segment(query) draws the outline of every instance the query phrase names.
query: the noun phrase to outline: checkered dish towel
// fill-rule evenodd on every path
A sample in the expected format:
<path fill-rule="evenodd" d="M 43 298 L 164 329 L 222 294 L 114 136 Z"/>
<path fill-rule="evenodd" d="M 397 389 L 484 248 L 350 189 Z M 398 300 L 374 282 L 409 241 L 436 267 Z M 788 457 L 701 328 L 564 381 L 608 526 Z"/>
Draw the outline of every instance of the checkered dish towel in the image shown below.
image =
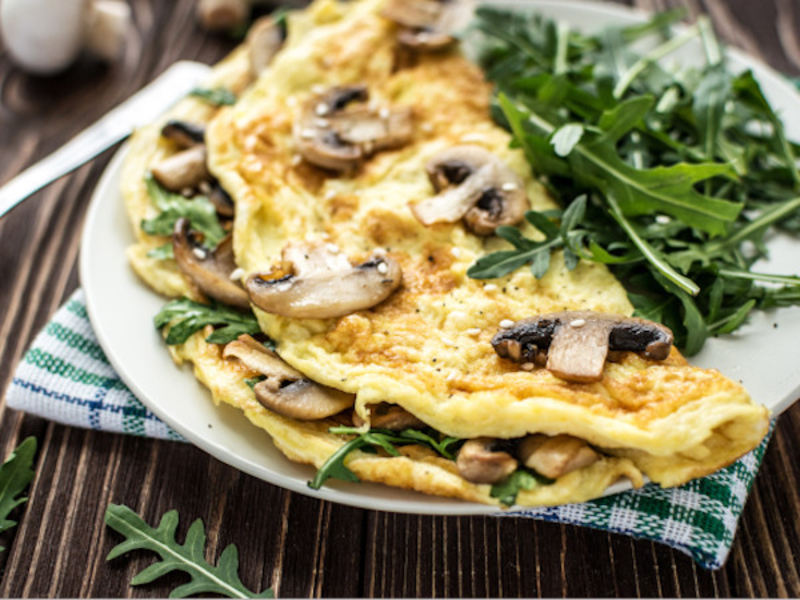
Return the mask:
<path fill-rule="evenodd" d="M 69 425 L 148 437 L 186 441 L 137 400 L 111 367 L 96 339 L 87 315 L 83 292 L 78 290 L 39 334 L 18 367 L 7 395 L 7 402 L 10 407 Z M 528 510 L 513 515 L 591 527 L 664 543 L 690 555 L 704 568 L 715 569 L 722 566 L 731 548 L 737 524 L 768 443 L 769 435 L 759 447 L 732 465 L 708 477 L 696 480 L 678 488 L 662 489 L 653 483 L 639 489 L 584 503 Z"/>

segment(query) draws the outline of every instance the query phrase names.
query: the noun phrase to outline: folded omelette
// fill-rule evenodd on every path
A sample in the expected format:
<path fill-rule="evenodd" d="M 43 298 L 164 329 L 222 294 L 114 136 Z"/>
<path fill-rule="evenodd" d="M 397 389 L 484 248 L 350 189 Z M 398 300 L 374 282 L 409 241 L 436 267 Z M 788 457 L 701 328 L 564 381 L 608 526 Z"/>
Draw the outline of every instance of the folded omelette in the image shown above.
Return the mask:
<path fill-rule="evenodd" d="M 467 269 L 481 256 L 507 247 L 492 231 L 499 224 L 518 224 L 525 211 L 558 208 L 532 174 L 521 151 L 510 148 L 510 136 L 489 116 L 490 84 L 441 31 L 448 16 L 437 14 L 436 28 L 389 0 L 364 0 L 347 3 L 319 0 L 306 10 L 287 15 L 280 46 L 266 68 L 252 69 L 252 48 L 242 47 L 216 67 L 209 87 L 223 86 L 240 96 L 235 105 L 217 108 L 197 98 L 186 99 L 161 121 L 133 136 L 123 178 L 123 193 L 137 240 L 128 253 L 135 271 L 155 290 L 167 296 L 219 301 L 255 312 L 262 334 L 223 344 L 207 342 L 212 325 L 170 348 L 176 360 L 192 362 L 197 378 L 210 389 L 214 402 L 237 406 L 289 459 L 321 468 L 359 434 L 373 428 L 424 431 L 435 439 L 453 440 L 452 452 L 438 452 L 428 444 L 397 443 L 395 451 L 355 449 L 343 459 L 349 472 L 363 480 L 476 502 L 499 504 L 496 486 L 522 469 L 536 476 L 536 484 L 515 489 L 516 505 L 550 505 L 596 498 L 618 479 L 674 486 L 724 467 L 756 446 L 766 433 L 769 412 L 753 403 L 743 387 L 716 371 L 695 368 L 660 338 L 669 334 L 626 318 L 633 312 L 624 290 L 603 265 L 581 262 L 571 271 L 557 252 L 546 275 L 537 280 L 527 268 L 493 281 L 469 279 Z M 171 238 L 144 232 L 139 223 L 160 213 L 148 188 L 164 161 L 192 146 L 164 136 L 165 122 L 199 126 L 207 175 L 233 203 L 224 246 L 229 295 L 219 294 L 181 267 L 184 262 L 210 261 L 211 251 L 184 221 L 174 229 L 175 259 L 154 252 Z M 591 358 L 570 344 L 591 330 L 599 335 L 600 354 Z M 642 347 L 626 345 L 618 326 L 647 338 Z M 584 371 L 591 362 L 597 373 L 582 374 L 554 367 L 558 359 Z M 317 412 L 311 396 L 335 408 Z M 275 351 L 262 345 L 268 336 Z"/>

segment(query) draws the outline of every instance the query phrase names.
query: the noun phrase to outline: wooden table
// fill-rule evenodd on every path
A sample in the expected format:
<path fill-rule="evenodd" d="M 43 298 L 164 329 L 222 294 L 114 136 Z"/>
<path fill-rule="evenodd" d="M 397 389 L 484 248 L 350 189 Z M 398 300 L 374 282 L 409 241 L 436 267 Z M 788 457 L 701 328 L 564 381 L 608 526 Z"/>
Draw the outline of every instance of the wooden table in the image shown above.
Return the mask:
<path fill-rule="evenodd" d="M 132 576 L 153 560 L 149 552 L 107 563 L 104 556 L 122 538 L 103 524 L 103 512 L 111 502 L 130 505 L 152 524 L 167 510 L 177 508 L 182 518 L 181 535 L 196 517 L 208 525 L 210 554 L 216 557 L 224 546 L 234 541 L 240 549 L 242 579 L 251 590 L 272 585 L 280 596 L 800 596 L 800 405 L 783 415 L 746 508 L 727 567 L 717 572 L 705 572 L 684 555 L 666 547 L 613 534 L 541 522 L 480 517 L 431 517 L 380 513 L 331 504 L 288 492 L 236 471 L 187 444 L 155 441 L 65 427 L 1 407 L 0 448 L 4 457 L 27 435 L 38 437 L 37 474 L 18 526 L 0 540 L 8 549 L 0 555 L 0 596 L 79 597 L 164 596 L 185 579 L 178 574 L 141 588 L 128 587 Z M 0 55 L 0 183 L 51 152 L 177 60 L 185 58 L 212 63 L 228 52 L 234 42 L 204 33 L 194 25 L 194 0 L 132 0 L 135 24 L 123 62 L 108 69 L 85 59 L 63 75 L 48 79 L 30 78 L 11 65 L 5 50 Z M 7 388 L 15 367 L 37 331 L 79 283 L 76 265 L 82 224 L 93 187 L 114 152 L 109 151 L 48 187 L 0 221 L 0 391 Z M 795 0 L 623 0 L 649 11 L 684 5 L 694 14 L 707 11 L 724 38 L 788 74 L 800 75 L 800 4 Z"/>

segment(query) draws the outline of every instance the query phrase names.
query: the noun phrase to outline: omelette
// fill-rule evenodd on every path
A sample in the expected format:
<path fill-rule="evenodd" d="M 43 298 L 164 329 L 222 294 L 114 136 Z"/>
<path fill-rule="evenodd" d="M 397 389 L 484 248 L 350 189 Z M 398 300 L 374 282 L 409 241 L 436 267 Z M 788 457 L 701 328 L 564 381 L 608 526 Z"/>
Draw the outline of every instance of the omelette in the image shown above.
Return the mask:
<path fill-rule="evenodd" d="M 768 410 L 753 403 L 743 387 L 716 371 L 692 367 L 673 346 L 669 329 L 634 318 L 625 290 L 603 265 L 581 261 L 571 270 L 558 251 L 542 279 L 524 268 L 499 279 L 481 281 L 467 277 L 467 269 L 480 257 L 508 246 L 493 232 L 499 225 L 517 225 L 531 238 L 539 234 L 521 220 L 526 211 L 557 208 L 509 137 L 490 117 L 491 88 L 480 69 L 462 55 L 450 34 L 464 19 L 448 12 L 448 4 L 366 0 L 345 3 L 317 0 L 306 11 L 289 13 L 279 35 L 274 22 L 263 25 L 280 44 L 261 68 L 252 67 L 253 47 L 245 45 L 216 67 L 208 86 L 225 86 L 239 97 L 234 105 L 219 107 L 188 97 L 159 122 L 134 134 L 123 176 L 123 194 L 137 241 L 128 251 L 131 265 L 147 284 L 164 296 L 218 303 L 257 317 L 257 330 L 215 344 L 213 323 L 168 348 L 177 362 L 189 361 L 214 400 L 238 407 L 289 459 L 323 469 L 336 459 L 347 477 L 487 504 L 551 505 L 595 499 L 620 478 L 638 487 L 647 479 L 671 487 L 724 467 L 755 447 L 768 430 Z M 153 197 L 154 184 L 190 199 L 221 191 L 230 207 L 220 211 L 222 228 L 198 232 L 192 219 L 177 219 L 172 236 L 140 226 L 165 210 Z M 372 430 L 385 436 L 377 451 L 353 442 Z M 191 159 L 203 174 L 181 184 Z M 176 154 L 183 157 L 177 183 L 169 178 Z M 497 487 L 519 480 L 509 501 Z M 408 8 L 419 4 L 436 5 L 435 15 Z M 172 239 L 172 255 L 158 253 Z"/>

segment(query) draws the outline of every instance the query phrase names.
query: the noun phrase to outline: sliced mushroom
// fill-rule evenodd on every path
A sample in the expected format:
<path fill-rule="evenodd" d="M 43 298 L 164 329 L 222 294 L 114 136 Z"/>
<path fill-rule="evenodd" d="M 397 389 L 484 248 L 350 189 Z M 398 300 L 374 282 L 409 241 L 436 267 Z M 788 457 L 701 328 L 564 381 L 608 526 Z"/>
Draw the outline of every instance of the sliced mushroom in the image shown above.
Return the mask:
<path fill-rule="evenodd" d="M 494 484 L 504 479 L 510 475 L 517 469 L 518 461 L 508 452 L 502 449 L 499 440 L 482 437 L 469 440 L 462 447 L 457 455 L 456 465 L 460 475 L 468 481 L 481 484 Z"/>
<path fill-rule="evenodd" d="M 364 85 L 335 87 L 322 94 L 313 97 L 305 106 L 294 128 L 294 137 L 299 153 L 310 163 L 330 170 L 343 171 L 355 168 L 365 159 L 381 150 L 399 147 L 407 142 L 413 134 L 411 110 L 407 108 L 385 107 L 380 109 L 368 106 L 369 93 Z"/>
<path fill-rule="evenodd" d="M 584 441 L 568 435 L 558 435 L 553 437 L 538 434 L 528 436 L 521 441 L 517 448 L 517 456 L 523 465 L 551 479 L 555 479 L 568 473 L 590 465 L 596 462 L 601 457 Z"/>
<path fill-rule="evenodd" d="M 602 379 L 604 366 L 609 350 L 637 352 L 652 360 L 665 360 L 669 355 L 673 341 L 673 334 L 667 327 L 647 320 L 591 311 L 565 311 L 523 320 L 495 335 L 491 343 L 499 356 L 523 363 L 534 362 L 540 352 L 547 352 L 546 368 L 559 378 L 576 382 L 594 382 Z"/>
<path fill-rule="evenodd" d="M 181 192 L 187 189 L 195 189 L 202 181 L 209 181 L 210 177 L 206 164 L 206 149 L 204 145 L 197 145 L 170 156 L 151 168 L 153 177 L 162 185 L 169 190 L 175 192 Z"/>
<path fill-rule="evenodd" d="M 235 207 L 232 199 L 228 193 L 222 188 L 218 181 L 215 181 L 212 185 L 209 195 L 209 199 L 214 206 L 219 216 L 226 218 L 233 218 L 235 211 Z"/>
<path fill-rule="evenodd" d="M 374 256 L 362 264 L 355 266 L 333 244 L 289 244 L 282 252 L 282 269 L 268 273 L 255 273 L 247 279 L 246 288 L 253 303 L 264 311 L 288 317 L 324 319 L 346 316 L 360 310 L 372 308 L 384 300 L 402 283 L 402 270 L 395 261 L 385 256 Z"/>
<path fill-rule="evenodd" d="M 419 51 L 437 51 L 448 47 L 455 42 L 454 34 L 468 25 L 474 12 L 475 2 L 471 0 L 390 0 L 382 11 L 383 16 L 393 21 L 402 27 L 397 36 L 400 43 Z"/>
<path fill-rule="evenodd" d="M 203 245 L 202 234 L 192 231 L 188 219 L 182 218 L 176 222 L 173 237 L 173 248 L 176 261 L 181 271 L 206 295 L 225 304 L 242 308 L 249 308 L 249 297 L 241 285 L 231 279 L 231 275 L 236 268 L 232 247 L 232 239 L 230 235 L 225 237 L 212 252 Z"/>
<path fill-rule="evenodd" d="M 329 417 L 352 407 L 356 396 L 315 383 L 283 361 L 277 354 L 265 347 L 250 336 L 244 335 L 227 344 L 223 352 L 223 358 L 235 357 L 252 369 L 264 375 L 266 379 L 256 384 L 254 390 L 257 400 L 268 409 L 287 417 L 302 420 L 317 420 Z"/>
<path fill-rule="evenodd" d="M 205 129 L 203 126 L 179 120 L 169 120 L 161 130 L 162 136 L 176 143 L 180 148 L 185 149 L 190 148 L 198 144 L 204 144 Z"/>
<path fill-rule="evenodd" d="M 417 429 L 426 427 L 425 423 L 399 405 L 383 402 L 376 404 L 370 404 L 366 406 L 370 411 L 370 423 L 371 427 L 376 428 L 388 429 L 394 431 L 401 431 L 405 429 Z M 353 419 L 354 426 L 359 427 L 364 424 L 364 420 L 354 412 Z"/>
<path fill-rule="evenodd" d="M 287 32 L 284 20 L 276 20 L 268 15 L 259 19 L 251 26 L 246 38 L 246 43 L 249 50 L 251 73 L 257 77 L 264 69 L 270 65 L 273 59 L 282 47 L 285 41 Z"/>
<path fill-rule="evenodd" d="M 491 235 L 499 225 L 512 225 L 521 221 L 530 206 L 522 180 L 501 159 L 480 146 L 466 145 L 451 148 L 441 153 L 427 163 L 426 170 L 434 188 L 439 194 L 410 206 L 418 221 L 427 226 L 437 223 L 454 223 L 462 219 L 469 230 L 478 235 Z"/>
<path fill-rule="evenodd" d="M 251 5 L 251 0 L 200 0 L 197 6 L 197 15 L 203 28 L 209 31 L 232 31 L 239 27 L 245 26 L 250 13 Z"/>

